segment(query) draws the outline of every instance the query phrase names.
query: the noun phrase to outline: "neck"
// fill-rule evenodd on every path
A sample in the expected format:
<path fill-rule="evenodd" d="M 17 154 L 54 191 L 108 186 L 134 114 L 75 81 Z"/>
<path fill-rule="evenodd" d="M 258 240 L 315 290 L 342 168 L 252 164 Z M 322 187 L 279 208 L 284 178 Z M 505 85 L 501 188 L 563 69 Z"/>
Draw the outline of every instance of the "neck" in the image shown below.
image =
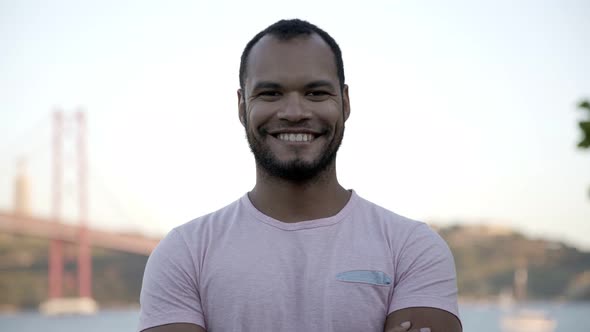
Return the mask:
<path fill-rule="evenodd" d="M 249 194 L 249 198 L 254 206 L 263 213 L 275 219 L 285 222 L 296 222 L 330 217 L 338 213 L 346 204 L 352 194 L 339 184 L 336 176 L 335 165 L 331 167 L 318 177 L 303 183 L 296 183 L 271 176 L 257 165 L 256 185 Z"/>

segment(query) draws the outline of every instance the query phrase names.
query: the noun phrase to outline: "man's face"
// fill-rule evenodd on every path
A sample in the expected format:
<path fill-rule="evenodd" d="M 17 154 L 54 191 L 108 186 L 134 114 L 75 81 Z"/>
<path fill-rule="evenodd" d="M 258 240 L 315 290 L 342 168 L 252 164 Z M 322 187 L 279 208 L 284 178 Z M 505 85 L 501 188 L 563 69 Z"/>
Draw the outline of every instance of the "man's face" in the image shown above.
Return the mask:
<path fill-rule="evenodd" d="M 268 35 L 264 37 L 252 48 L 247 65 L 244 91 L 238 91 L 240 119 L 245 126 L 247 138 L 258 165 L 269 175 L 296 182 L 305 182 L 315 178 L 325 170 L 332 166 L 343 136 L 344 124 L 349 114 L 348 87 L 340 88 L 334 56 L 329 46 L 317 35 L 298 37 L 284 42 Z"/>

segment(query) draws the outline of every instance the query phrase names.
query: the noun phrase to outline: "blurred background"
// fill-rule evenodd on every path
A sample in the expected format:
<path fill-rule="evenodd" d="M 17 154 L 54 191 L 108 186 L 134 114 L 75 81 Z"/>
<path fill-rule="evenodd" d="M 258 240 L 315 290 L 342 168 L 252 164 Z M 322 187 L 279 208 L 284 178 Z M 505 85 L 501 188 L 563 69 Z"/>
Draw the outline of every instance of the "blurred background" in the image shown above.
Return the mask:
<path fill-rule="evenodd" d="M 294 3 L 265 1 L 0 1 L 0 331 L 15 331 L 128 331 L 136 328 L 142 274 L 147 257 L 160 238 L 174 227 L 222 207 L 242 196 L 254 186 L 254 165 L 237 112 L 238 66 L 243 47 L 258 32 L 281 18 L 301 18 L 320 26 L 334 37 L 342 49 L 352 108 L 338 162 L 340 182 L 371 201 L 410 218 L 426 221 L 448 241 L 457 263 L 461 313 L 465 331 L 517 331 L 532 325 L 534 331 L 572 331 L 590 323 L 590 149 L 583 149 L 590 109 L 583 101 L 590 98 L 590 2 L 582 0 L 544 1 L 298 1 Z"/>

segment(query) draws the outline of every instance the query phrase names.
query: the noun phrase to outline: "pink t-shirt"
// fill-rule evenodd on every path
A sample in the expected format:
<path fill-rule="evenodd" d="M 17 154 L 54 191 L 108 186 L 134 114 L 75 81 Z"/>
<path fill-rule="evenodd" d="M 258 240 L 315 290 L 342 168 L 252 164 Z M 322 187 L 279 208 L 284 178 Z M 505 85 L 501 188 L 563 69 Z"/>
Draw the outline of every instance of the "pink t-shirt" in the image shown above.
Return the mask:
<path fill-rule="evenodd" d="M 400 309 L 419 306 L 439 308 L 458 316 L 456 277 L 453 256 L 443 239 L 425 224 L 402 217 L 359 197 L 354 191 L 347 205 L 336 215 L 328 218 L 292 223 L 284 223 L 263 214 L 254 207 L 246 195 L 223 209 L 196 219 L 172 230 L 161 242 L 151 255 L 146 266 L 140 300 L 141 304 L 139 330 L 171 323 L 193 323 L 204 327 L 208 332 L 225 331 L 369 331 L 382 332 L 387 314 Z"/>

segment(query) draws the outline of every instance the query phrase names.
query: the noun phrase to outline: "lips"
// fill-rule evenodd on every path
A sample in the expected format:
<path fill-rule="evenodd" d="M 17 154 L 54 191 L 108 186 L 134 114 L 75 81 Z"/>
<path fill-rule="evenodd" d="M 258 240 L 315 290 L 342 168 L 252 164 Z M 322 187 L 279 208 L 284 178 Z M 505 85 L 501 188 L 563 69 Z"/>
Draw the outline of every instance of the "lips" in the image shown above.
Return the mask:
<path fill-rule="evenodd" d="M 278 139 L 283 141 L 292 142 L 310 142 L 315 138 L 315 134 L 305 133 L 280 133 L 276 135 L 273 135 Z"/>
<path fill-rule="evenodd" d="M 278 140 L 285 142 L 304 143 L 308 143 L 313 141 L 317 138 L 323 134 L 318 131 L 307 128 L 300 128 L 283 128 L 272 130 L 266 131 L 267 134 L 272 136 Z"/>

